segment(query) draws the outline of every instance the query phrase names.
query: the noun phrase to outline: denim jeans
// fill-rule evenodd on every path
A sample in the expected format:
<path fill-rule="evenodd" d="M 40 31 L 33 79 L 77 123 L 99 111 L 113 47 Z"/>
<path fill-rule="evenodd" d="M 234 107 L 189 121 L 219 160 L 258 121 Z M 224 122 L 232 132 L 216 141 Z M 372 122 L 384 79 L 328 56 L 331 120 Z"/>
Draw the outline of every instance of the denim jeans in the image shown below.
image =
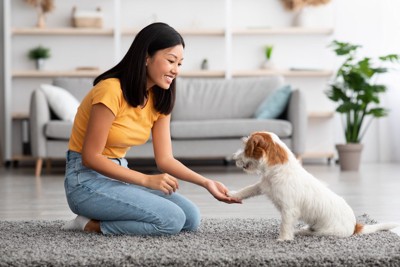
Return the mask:
<path fill-rule="evenodd" d="M 92 219 L 100 221 L 100 230 L 104 234 L 161 235 L 176 234 L 182 231 L 195 231 L 199 227 L 200 221 L 200 214 L 198 208 L 189 200 L 178 193 L 174 193 L 167 195 L 163 192 L 132 184 L 125 183 L 117 180 L 106 177 L 93 170 L 83 166 L 81 154 L 73 151 L 68 151 L 67 156 L 65 186 L 66 195 L 69 207 L 75 213 L 86 217 Z M 109 159 L 124 167 L 128 168 L 126 159 L 123 158 L 119 159 Z"/>

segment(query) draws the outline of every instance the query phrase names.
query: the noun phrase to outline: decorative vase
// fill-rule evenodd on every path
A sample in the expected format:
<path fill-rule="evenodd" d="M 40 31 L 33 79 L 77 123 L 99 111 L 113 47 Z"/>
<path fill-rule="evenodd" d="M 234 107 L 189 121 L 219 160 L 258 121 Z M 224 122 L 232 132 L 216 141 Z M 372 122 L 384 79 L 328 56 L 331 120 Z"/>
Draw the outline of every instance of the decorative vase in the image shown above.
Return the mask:
<path fill-rule="evenodd" d="M 305 25 L 305 19 L 304 8 L 299 8 L 301 9 L 296 10 L 293 17 L 292 25 L 295 27 L 301 27 Z"/>
<path fill-rule="evenodd" d="M 45 28 L 46 25 L 45 20 L 45 14 L 43 12 L 39 12 L 38 15 L 37 25 L 35 25 L 39 28 Z"/>
<path fill-rule="evenodd" d="M 273 62 L 269 59 L 266 59 L 266 61 L 265 59 L 261 65 L 261 68 L 264 69 L 272 69 L 274 66 Z"/>
<path fill-rule="evenodd" d="M 36 69 L 39 70 L 43 70 L 44 68 L 45 63 L 45 59 L 44 58 L 40 58 L 35 60 Z"/>
<path fill-rule="evenodd" d="M 347 144 L 337 144 L 336 147 L 337 150 L 339 155 L 339 162 L 341 171 L 358 171 L 359 169 L 360 164 L 361 154 L 363 147 L 363 145 L 358 143 L 351 143 Z"/>

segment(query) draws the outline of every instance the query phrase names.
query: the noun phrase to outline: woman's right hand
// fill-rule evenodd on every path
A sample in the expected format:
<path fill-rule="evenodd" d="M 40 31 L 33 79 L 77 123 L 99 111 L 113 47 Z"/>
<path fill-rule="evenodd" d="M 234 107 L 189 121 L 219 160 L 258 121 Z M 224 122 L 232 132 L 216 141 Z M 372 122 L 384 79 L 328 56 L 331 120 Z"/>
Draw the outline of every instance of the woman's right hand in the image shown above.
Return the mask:
<path fill-rule="evenodd" d="M 151 175 L 147 175 L 144 182 L 144 186 L 151 189 L 159 190 L 169 195 L 176 191 L 179 187 L 179 186 L 178 182 L 176 178 L 166 173 L 162 173 L 162 174 Z"/>

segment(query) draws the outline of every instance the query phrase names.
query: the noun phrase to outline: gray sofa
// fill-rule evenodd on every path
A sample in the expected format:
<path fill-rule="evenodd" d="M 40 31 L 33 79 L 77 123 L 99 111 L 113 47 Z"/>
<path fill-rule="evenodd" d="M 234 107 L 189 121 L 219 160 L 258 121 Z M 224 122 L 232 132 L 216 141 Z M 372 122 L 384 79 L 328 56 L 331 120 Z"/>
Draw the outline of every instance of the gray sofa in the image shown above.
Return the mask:
<path fill-rule="evenodd" d="M 286 109 L 280 117 L 275 119 L 254 119 L 254 112 L 263 100 L 275 90 L 285 84 L 282 76 L 269 76 L 271 77 L 235 78 L 231 79 L 215 78 L 178 78 L 177 83 L 177 94 L 175 106 L 171 116 L 171 136 L 175 158 L 186 159 L 209 159 L 214 158 L 229 159 L 236 150 L 242 146 L 241 137 L 249 135 L 252 131 L 270 131 L 275 133 L 287 144 L 294 154 L 300 158 L 305 148 L 307 122 L 306 105 L 304 95 L 300 90 L 293 90 Z M 42 91 L 37 89 L 31 94 L 30 115 L 30 136 L 32 155 L 37 158 L 35 174 L 40 176 L 43 159 L 64 158 L 72 126 L 72 122 L 62 121 L 53 114 Z M 80 101 L 92 86 L 92 79 L 84 78 L 56 78 L 53 84 L 69 91 Z M 128 151 L 127 158 L 151 158 L 153 154 L 151 140 L 144 145 L 132 148 Z"/>

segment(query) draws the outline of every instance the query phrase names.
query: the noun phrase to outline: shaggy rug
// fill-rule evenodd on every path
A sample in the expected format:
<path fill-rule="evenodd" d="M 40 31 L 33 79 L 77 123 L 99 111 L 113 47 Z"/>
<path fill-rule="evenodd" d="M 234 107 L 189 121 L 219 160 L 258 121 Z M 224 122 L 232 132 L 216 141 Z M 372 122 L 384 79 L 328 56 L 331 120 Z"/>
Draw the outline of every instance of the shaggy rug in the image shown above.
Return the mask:
<path fill-rule="evenodd" d="M 122 236 L 107 236 L 74 231 L 64 231 L 60 229 L 65 221 L 0 221 L 0 266 L 364 266 L 400 266 L 400 236 L 390 232 L 382 232 L 366 235 L 353 236 L 348 238 L 318 237 L 297 237 L 294 241 L 286 242 L 277 242 L 280 221 L 273 219 L 219 219 L 205 218 L 197 233 L 182 233 L 175 236 L 157 237 Z M 374 223 L 366 214 L 357 218 L 362 222 L 367 224 Z"/>

